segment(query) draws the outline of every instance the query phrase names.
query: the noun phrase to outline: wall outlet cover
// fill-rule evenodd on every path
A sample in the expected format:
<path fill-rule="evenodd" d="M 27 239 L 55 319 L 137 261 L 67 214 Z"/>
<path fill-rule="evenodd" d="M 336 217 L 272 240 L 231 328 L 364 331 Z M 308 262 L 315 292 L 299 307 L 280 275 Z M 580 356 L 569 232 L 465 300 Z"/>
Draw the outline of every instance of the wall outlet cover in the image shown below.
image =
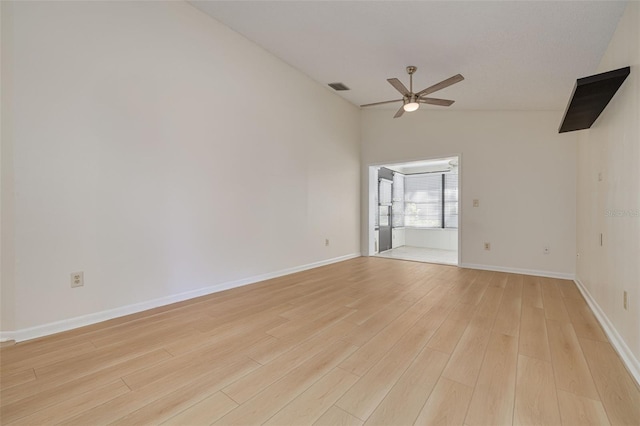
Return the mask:
<path fill-rule="evenodd" d="M 75 272 L 70 274 L 70 284 L 72 288 L 80 287 L 84 286 L 84 282 L 83 271 L 78 271 L 80 272 Z"/>

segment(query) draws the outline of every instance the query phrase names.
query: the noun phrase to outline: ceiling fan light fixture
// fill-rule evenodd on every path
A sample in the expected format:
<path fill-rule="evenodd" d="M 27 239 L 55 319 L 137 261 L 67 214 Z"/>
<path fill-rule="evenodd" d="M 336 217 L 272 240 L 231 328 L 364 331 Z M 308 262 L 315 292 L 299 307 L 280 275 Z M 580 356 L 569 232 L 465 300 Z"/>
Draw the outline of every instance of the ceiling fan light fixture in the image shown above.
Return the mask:
<path fill-rule="evenodd" d="M 419 103 L 418 103 L 414 101 L 404 104 L 403 109 L 407 112 L 411 112 L 416 111 L 419 107 Z"/>
<path fill-rule="evenodd" d="M 359 106 L 366 107 L 398 102 L 402 101 L 403 105 L 398 109 L 393 118 L 399 118 L 406 112 L 412 112 L 418 110 L 421 103 L 439 106 L 443 106 L 448 107 L 455 102 L 451 100 L 423 97 L 425 96 L 464 80 L 463 76 L 458 74 L 429 87 L 418 92 L 413 93 L 413 75 L 417 69 L 415 66 L 408 66 L 406 70 L 409 75 L 410 84 L 408 89 L 398 78 L 388 78 L 387 81 L 402 95 L 401 99 L 371 103 Z"/>

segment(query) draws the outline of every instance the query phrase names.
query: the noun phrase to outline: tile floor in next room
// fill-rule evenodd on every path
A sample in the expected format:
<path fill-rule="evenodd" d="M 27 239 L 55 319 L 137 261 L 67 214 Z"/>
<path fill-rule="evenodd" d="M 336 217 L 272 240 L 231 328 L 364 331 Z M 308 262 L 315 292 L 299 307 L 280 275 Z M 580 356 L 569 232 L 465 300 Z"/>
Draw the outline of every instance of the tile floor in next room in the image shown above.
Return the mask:
<path fill-rule="evenodd" d="M 447 250 L 430 248 L 407 246 L 401 246 L 376 254 L 376 256 L 397 259 L 440 264 L 457 265 L 458 263 L 458 250 Z"/>

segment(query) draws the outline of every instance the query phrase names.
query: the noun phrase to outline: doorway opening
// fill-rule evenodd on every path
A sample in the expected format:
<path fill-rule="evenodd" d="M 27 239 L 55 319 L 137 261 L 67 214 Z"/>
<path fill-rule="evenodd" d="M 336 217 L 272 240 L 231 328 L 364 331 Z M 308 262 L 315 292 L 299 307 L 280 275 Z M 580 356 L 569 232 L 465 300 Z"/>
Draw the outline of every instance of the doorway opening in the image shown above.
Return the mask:
<path fill-rule="evenodd" d="M 459 242 L 460 238 L 460 204 L 459 200 L 460 188 L 460 157 L 456 155 L 447 157 L 421 161 L 370 166 L 369 171 L 370 184 L 369 189 L 369 227 L 370 255 L 388 258 L 453 265 L 458 265 L 460 260 Z"/>

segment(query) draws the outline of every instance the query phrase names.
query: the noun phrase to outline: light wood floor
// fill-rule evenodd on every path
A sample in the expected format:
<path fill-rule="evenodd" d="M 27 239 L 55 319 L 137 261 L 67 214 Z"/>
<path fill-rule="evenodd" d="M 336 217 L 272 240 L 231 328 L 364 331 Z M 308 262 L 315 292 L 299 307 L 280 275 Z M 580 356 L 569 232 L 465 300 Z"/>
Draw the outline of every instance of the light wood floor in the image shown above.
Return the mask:
<path fill-rule="evenodd" d="M 62 423 L 72 425 L 120 424 L 355 425 L 451 424 L 482 425 L 535 424 L 539 425 L 640 424 L 640 393 L 574 284 L 568 281 L 377 258 L 360 258 L 200 298 L 48 337 L 1 348 L 1 423 L 33 425 Z"/>

